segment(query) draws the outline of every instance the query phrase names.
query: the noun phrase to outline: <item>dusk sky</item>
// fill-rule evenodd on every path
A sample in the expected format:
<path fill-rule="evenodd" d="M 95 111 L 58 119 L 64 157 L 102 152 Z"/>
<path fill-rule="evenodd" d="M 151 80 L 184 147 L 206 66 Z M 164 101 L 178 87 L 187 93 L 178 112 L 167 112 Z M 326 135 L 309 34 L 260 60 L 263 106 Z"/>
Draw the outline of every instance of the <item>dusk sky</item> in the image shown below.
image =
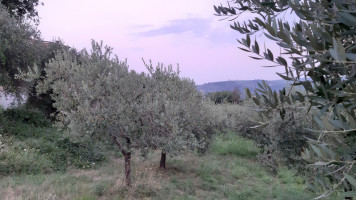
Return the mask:
<path fill-rule="evenodd" d="M 220 21 L 220 17 L 214 16 L 213 5 L 226 4 L 226 1 L 214 0 L 183 0 L 177 1 L 155 0 L 146 1 L 142 0 L 131 1 L 123 0 L 103 0 L 99 1 L 89 0 L 45 0 L 43 6 L 38 6 L 39 14 L 41 18 L 39 28 L 44 39 L 50 41 L 56 38 L 60 38 L 69 46 L 79 49 L 85 48 L 90 49 L 91 39 L 101 41 L 114 48 L 114 53 L 118 55 L 121 60 L 127 58 L 129 67 L 139 72 L 146 71 L 142 59 L 147 61 L 151 59 L 153 63 L 161 62 L 167 65 L 179 63 L 181 75 L 194 79 L 197 84 L 217 81 L 258 79 L 273 80 L 280 79 L 275 73 L 278 68 L 263 68 L 262 65 L 272 65 L 266 61 L 255 61 L 247 56 L 252 55 L 239 50 L 236 38 L 242 38 L 239 33 L 229 28 L 229 21 Z"/>

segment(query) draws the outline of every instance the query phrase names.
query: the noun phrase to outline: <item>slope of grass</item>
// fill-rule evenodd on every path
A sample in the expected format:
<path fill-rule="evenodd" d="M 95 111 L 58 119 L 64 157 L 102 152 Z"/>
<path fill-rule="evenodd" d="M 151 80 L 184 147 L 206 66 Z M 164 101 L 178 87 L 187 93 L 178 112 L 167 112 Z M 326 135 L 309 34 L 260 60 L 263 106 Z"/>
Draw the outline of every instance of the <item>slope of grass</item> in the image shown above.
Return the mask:
<path fill-rule="evenodd" d="M 281 169 L 277 175 L 272 175 L 266 172 L 263 168 L 255 159 L 257 150 L 250 141 L 234 135 L 225 135 L 217 138 L 212 147 L 211 152 L 204 156 L 190 155 L 172 158 L 168 157 L 166 170 L 158 169 L 160 152 L 150 153 L 147 158 L 142 158 L 137 155 L 133 157 L 132 173 L 133 177 L 133 186 L 129 188 L 125 187 L 123 172 L 123 159 L 114 159 L 94 170 L 73 169 L 66 172 L 60 172 L 48 174 L 9 176 L 4 177 L 0 184 L 0 199 L 74 199 L 81 200 L 118 199 L 216 199 L 253 199 L 298 200 L 311 199 L 316 196 L 306 190 L 303 178 L 295 176 L 293 172 L 285 168 Z"/>

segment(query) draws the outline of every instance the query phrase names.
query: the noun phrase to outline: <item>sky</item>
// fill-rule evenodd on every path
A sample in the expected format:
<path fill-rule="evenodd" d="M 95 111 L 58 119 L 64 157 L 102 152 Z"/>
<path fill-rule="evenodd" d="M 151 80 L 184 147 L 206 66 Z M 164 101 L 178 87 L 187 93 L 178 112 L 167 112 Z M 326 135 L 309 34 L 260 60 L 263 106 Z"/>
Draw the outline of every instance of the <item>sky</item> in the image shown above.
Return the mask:
<path fill-rule="evenodd" d="M 253 55 L 242 51 L 237 48 L 239 45 L 235 38 L 244 37 L 229 27 L 230 22 L 214 15 L 213 5 L 226 4 L 225 0 L 181 0 L 177 1 L 155 0 L 137 0 L 133 1 L 123 0 L 44 0 L 44 6 L 38 6 L 40 21 L 39 29 L 44 40 L 49 41 L 60 38 L 69 46 L 78 49 L 86 48 L 90 49 L 92 38 L 96 41 L 103 41 L 104 44 L 112 47 L 114 52 L 122 60 L 126 59 L 131 69 L 140 72 L 147 72 L 142 60 L 168 65 L 179 66 L 182 76 L 191 78 L 198 84 L 220 81 L 235 80 L 246 80 L 257 79 L 272 80 L 281 79 L 274 73 L 282 68 L 265 68 L 260 66 L 271 65 L 268 61 L 257 61 L 247 57 Z M 260 45 L 265 41 L 259 39 Z M 269 45 L 268 40 L 265 45 Z"/>

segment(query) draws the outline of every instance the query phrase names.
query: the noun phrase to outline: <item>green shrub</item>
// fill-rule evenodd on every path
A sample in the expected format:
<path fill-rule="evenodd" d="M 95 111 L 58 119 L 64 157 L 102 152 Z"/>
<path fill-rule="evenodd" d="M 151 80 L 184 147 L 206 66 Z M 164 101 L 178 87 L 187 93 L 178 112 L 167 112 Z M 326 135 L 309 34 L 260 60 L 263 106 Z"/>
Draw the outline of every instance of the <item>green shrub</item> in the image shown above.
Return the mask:
<path fill-rule="evenodd" d="M 66 162 L 79 168 L 90 168 L 101 163 L 106 160 L 106 158 L 103 151 L 104 151 L 103 148 L 99 148 L 99 146 L 95 146 L 91 143 L 87 141 L 75 142 L 72 141 L 68 138 L 62 138 L 56 141 L 56 145 L 61 149 L 65 151 L 66 155 Z"/>
<path fill-rule="evenodd" d="M 3 112 L 3 117 L 7 118 L 10 121 L 15 122 L 19 122 L 32 125 L 35 127 L 47 127 L 51 126 L 51 121 L 41 112 L 35 109 L 28 110 L 23 107 L 19 107 L 19 108 L 8 109 Z"/>
<path fill-rule="evenodd" d="M 0 133 L 1 137 L 0 144 L 0 173 L 32 174 L 45 173 L 52 171 L 62 171 L 66 170 L 68 166 L 74 166 L 80 168 L 90 168 L 99 165 L 105 161 L 105 151 L 109 151 L 105 147 L 96 146 L 88 141 L 75 142 L 64 136 L 62 132 L 51 126 L 50 121 L 40 112 L 36 110 L 28 110 L 24 108 L 18 108 L 14 109 L 9 109 L 0 114 L 0 118 L 2 126 Z"/>
<path fill-rule="evenodd" d="M 35 149 L 23 149 L 19 150 L 9 149 L 6 153 L 2 153 L 0 157 L 0 174 L 32 174 L 47 173 L 53 171 L 54 166 L 52 162 L 45 155 L 41 154 Z"/>

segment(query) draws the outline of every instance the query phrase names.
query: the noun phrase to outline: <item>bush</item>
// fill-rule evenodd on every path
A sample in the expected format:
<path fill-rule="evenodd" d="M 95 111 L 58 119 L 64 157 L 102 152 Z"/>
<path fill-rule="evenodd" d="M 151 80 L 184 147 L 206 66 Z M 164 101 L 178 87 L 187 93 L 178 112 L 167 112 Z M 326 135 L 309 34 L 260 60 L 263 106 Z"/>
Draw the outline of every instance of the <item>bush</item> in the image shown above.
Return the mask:
<path fill-rule="evenodd" d="M 90 141 L 75 142 L 64 136 L 62 132 L 51 126 L 50 121 L 40 112 L 36 110 L 28 110 L 24 108 L 18 108 L 14 109 L 9 109 L 0 114 L 0 118 L 2 126 L 0 133 L 0 173 L 9 174 L 13 173 L 20 174 L 30 174 L 45 173 L 53 171 L 62 171 L 66 170 L 68 166 L 73 166 L 81 168 L 90 168 L 94 166 L 99 165 L 105 160 L 105 151 L 109 151 L 105 147 L 95 146 Z"/>
<path fill-rule="evenodd" d="M 48 119 L 46 117 L 43 113 L 35 109 L 26 109 L 23 107 L 17 107 L 19 108 L 9 109 L 5 110 L 2 114 L 4 115 L 2 116 L 6 118 L 11 122 L 17 122 L 25 124 L 33 125 L 35 127 L 47 127 L 51 126 L 51 121 Z"/>
<path fill-rule="evenodd" d="M 101 149 L 98 145 L 96 146 L 88 141 L 74 142 L 72 141 L 68 138 L 62 138 L 58 140 L 57 139 L 56 145 L 65 152 L 65 154 L 64 161 L 69 164 L 79 168 L 90 168 L 100 164 L 101 163 L 106 160 L 105 154 L 103 151 L 108 149 L 102 148 Z"/>
<path fill-rule="evenodd" d="M 35 149 L 15 149 L 11 148 L 1 154 L 0 155 L 0 174 L 30 174 L 47 173 L 53 171 L 54 165 L 45 154 L 41 154 Z"/>

